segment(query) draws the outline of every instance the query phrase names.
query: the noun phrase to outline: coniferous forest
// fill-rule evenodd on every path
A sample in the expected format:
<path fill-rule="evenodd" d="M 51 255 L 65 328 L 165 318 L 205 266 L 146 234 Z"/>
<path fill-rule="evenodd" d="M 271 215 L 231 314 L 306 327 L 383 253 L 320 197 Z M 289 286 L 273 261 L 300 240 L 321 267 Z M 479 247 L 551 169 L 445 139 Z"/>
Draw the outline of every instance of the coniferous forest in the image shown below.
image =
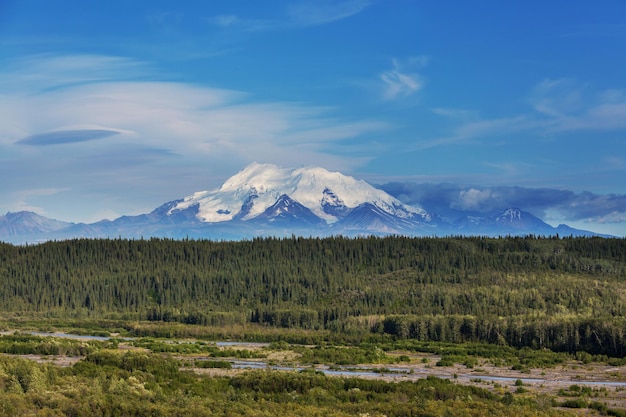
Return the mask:
<path fill-rule="evenodd" d="M 153 239 L 149 240 L 74 240 L 22 246 L 0 244 L 0 309 L 6 314 L 53 319 L 107 319 L 170 322 L 208 326 L 258 325 L 267 328 L 317 330 L 344 335 L 380 335 L 388 338 L 443 342 L 484 342 L 517 347 L 544 348 L 561 352 L 583 352 L 619 357 L 626 356 L 626 240 L 597 238 L 540 238 L 531 236 L 500 238 L 408 238 L 404 237 L 259 239 L 237 242 Z"/>

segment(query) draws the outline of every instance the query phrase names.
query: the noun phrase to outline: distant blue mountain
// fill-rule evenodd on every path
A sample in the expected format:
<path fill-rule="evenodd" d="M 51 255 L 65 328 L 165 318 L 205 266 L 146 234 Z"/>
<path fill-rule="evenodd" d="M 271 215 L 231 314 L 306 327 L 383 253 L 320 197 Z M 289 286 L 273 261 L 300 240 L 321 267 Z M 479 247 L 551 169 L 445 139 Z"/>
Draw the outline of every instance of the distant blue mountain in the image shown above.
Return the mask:
<path fill-rule="evenodd" d="M 304 168 L 296 170 L 285 170 L 272 165 L 253 164 L 229 179 L 217 191 L 201 192 L 185 198 L 165 203 L 149 213 L 136 216 L 123 216 L 111 221 L 105 220 L 89 224 L 60 222 L 28 212 L 10 213 L 0 217 L 0 240 L 13 243 L 36 242 L 54 239 L 87 238 L 144 238 L 155 237 L 227 240 L 247 239 L 262 236 L 319 236 L 342 235 L 346 236 L 381 235 L 429 236 L 474 235 L 494 236 L 525 235 L 598 236 L 592 232 L 571 228 L 567 225 L 551 226 L 532 214 L 517 208 L 510 208 L 485 214 L 467 213 L 452 221 L 418 206 L 405 204 L 389 194 L 366 183 L 336 172 L 329 172 L 320 168 Z"/>

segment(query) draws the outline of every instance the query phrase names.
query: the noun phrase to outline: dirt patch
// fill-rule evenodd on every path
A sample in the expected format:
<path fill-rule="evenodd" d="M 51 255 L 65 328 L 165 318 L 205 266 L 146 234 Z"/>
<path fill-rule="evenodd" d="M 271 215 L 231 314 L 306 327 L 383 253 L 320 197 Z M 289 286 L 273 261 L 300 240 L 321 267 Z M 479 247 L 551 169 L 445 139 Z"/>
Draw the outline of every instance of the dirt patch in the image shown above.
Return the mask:
<path fill-rule="evenodd" d="M 64 367 L 68 367 L 73 365 L 84 358 L 83 357 L 77 356 L 71 356 L 49 355 L 23 355 L 1 354 L 7 356 L 28 359 L 34 361 L 38 363 L 46 364 L 51 364 L 57 366 Z"/>

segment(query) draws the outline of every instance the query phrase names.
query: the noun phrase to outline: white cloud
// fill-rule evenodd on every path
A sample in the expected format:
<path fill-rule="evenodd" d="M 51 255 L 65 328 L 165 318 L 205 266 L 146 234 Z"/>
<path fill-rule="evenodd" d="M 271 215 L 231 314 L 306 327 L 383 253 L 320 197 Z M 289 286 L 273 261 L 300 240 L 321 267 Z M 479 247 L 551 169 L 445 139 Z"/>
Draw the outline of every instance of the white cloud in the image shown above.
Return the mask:
<path fill-rule="evenodd" d="M 463 109 L 445 108 L 438 107 L 431 109 L 433 113 L 440 116 L 445 117 L 461 122 L 468 122 L 473 121 L 478 119 L 478 113 L 475 111 Z"/>
<path fill-rule="evenodd" d="M 238 16 L 231 14 L 227 14 L 229 15 L 219 15 L 214 17 L 210 19 L 209 18 L 210 22 L 222 27 L 228 27 L 239 24 L 241 21 Z"/>
<path fill-rule="evenodd" d="M 527 130 L 532 127 L 536 127 L 536 122 L 530 120 L 525 116 L 517 116 L 497 119 L 473 121 L 458 127 L 456 131 L 456 136 L 459 138 L 469 138 L 490 136 L 495 133 L 501 134 Z"/>
<path fill-rule="evenodd" d="M 229 14 L 225 14 L 214 16 L 208 19 L 209 23 L 222 28 L 247 32 L 258 32 L 278 30 L 285 30 L 322 25 L 351 17 L 364 11 L 372 2 L 368 0 L 345 0 L 343 1 L 301 1 L 292 3 L 283 12 L 272 18 L 250 18 Z"/>
<path fill-rule="evenodd" d="M 611 223 L 619 223 L 626 222 L 626 211 L 614 211 L 607 214 L 596 218 L 586 219 L 585 221 L 589 223 L 598 223 L 602 224 Z"/>
<path fill-rule="evenodd" d="M 537 112 L 546 117 L 550 124 L 550 131 L 557 132 L 581 130 L 613 130 L 626 129 L 626 95 L 622 90 L 611 89 L 603 91 L 592 91 L 589 86 L 580 84 L 572 79 L 546 79 L 535 86 L 530 94 L 529 101 Z"/>
<path fill-rule="evenodd" d="M 530 131 L 545 128 L 548 124 L 544 121 L 535 119 L 524 115 L 512 117 L 507 117 L 495 119 L 481 119 L 471 113 L 466 117 L 457 117 L 457 124 L 450 135 L 421 141 L 415 144 L 413 150 L 420 150 L 443 146 L 447 146 L 462 143 L 470 143 L 473 141 L 482 141 L 491 137 L 497 137 L 526 131 Z"/>
<path fill-rule="evenodd" d="M 122 57 L 94 55 L 70 55 L 60 56 L 49 54 L 41 54 L 13 60 L 4 64 L 4 69 L 0 71 L 0 93 L 23 93 L 30 94 L 44 90 L 64 86 L 120 79 L 132 79 L 144 76 L 152 72 L 147 63 Z"/>
<path fill-rule="evenodd" d="M 27 189 L 21 190 L 12 194 L 10 202 L 7 206 L 9 211 L 17 212 L 20 211 L 31 211 L 41 215 L 47 215 L 45 209 L 29 202 L 40 197 L 47 197 L 56 195 L 67 190 L 67 188 L 40 188 L 38 189 Z"/>
<path fill-rule="evenodd" d="M 490 137 L 501 137 L 526 132 L 538 137 L 576 131 L 593 131 L 622 130 L 626 129 L 626 93 L 616 89 L 595 92 L 588 86 L 577 83 L 571 79 L 546 79 L 536 85 L 528 96 L 528 101 L 534 111 L 506 117 L 488 119 L 479 117 L 478 112 L 462 109 L 434 108 L 430 110 L 435 114 L 447 118 L 454 122 L 451 134 L 437 138 L 420 141 L 413 149 L 424 149 L 474 141 L 481 142 Z"/>
<path fill-rule="evenodd" d="M 361 12 L 370 5 L 371 1 L 365 0 L 348 0 L 346 1 L 309 1 L 294 3 L 288 9 L 288 15 L 293 22 L 303 26 L 307 26 L 324 24 L 347 18 L 357 14 Z"/>
<path fill-rule="evenodd" d="M 130 201 L 107 200 L 106 206 L 98 207 L 96 202 L 113 193 L 137 200 L 144 194 L 142 205 L 151 203 L 144 193 L 152 193 L 162 202 L 165 194 L 177 199 L 191 192 L 217 185 L 218 180 L 207 181 L 207 174 L 220 177 L 252 161 L 283 163 L 287 160 L 293 166 L 317 164 L 336 170 L 349 170 L 367 160 L 367 155 L 337 156 L 336 147 L 345 140 L 363 136 L 389 128 L 387 124 L 374 120 L 340 120 L 330 117 L 331 109 L 297 104 L 256 100 L 245 93 L 174 82 L 120 80 L 117 71 L 126 66 L 134 67 L 132 61 L 89 57 L 39 57 L 44 61 L 49 59 L 63 67 L 71 67 L 70 62 L 76 62 L 78 67 L 53 88 L 54 80 L 43 72 L 44 82 L 32 84 L 19 74 L 37 75 L 36 68 L 46 68 L 46 63 L 33 58 L 23 61 L 34 65 L 4 72 L 0 98 L 0 176 L 15 179 L 0 192 L 0 200 L 7 201 L 9 192 L 40 187 L 58 188 L 70 184 L 68 194 L 93 193 L 93 207 L 87 207 L 92 201 L 80 202 L 88 211 L 109 210 L 115 213 L 126 213 Z M 28 137 L 57 137 L 59 131 L 76 132 L 112 131 L 119 133 L 94 140 L 53 140 L 49 146 L 28 146 L 17 142 Z M 18 207 L 38 209 L 44 196 L 29 194 L 19 198 Z M 184 192 L 178 183 L 181 177 L 188 179 Z M 84 75 L 93 71 L 104 75 L 91 78 Z"/>
<path fill-rule="evenodd" d="M 530 101 L 533 107 L 537 112 L 554 117 L 561 117 L 566 114 L 578 111 L 582 106 L 583 87 L 578 86 L 570 79 L 558 79 L 556 80 L 546 79 L 535 86 L 531 92 Z"/>
<path fill-rule="evenodd" d="M 493 198 L 493 192 L 489 189 L 480 190 L 475 188 L 471 188 L 468 190 L 464 190 L 460 191 L 458 197 L 457 201 L 452 203 L 453 207 L 459 208 L 463 210 L 481 210 L 484 204 L 488 202 Z"/>
<path fill-rule="evenodd" d="M 264 19 L 247 18 L 238 16 L 233 14 L 224 14 L 222 15 L 218 15 L 208 18 L 209 23 L 223 29 L 240 31 L 245 32 L 258 32 L 283 29 L 288 27 L 284 21 Z"/>
<path fill-rule="evenodd" d="M 39 84 L 33 85 L 19 74 L 36 74 L 36 69 L 47 67 L 48 57 L 42 62 L 28 60 L 23 62 L 35 62 L 34 68 L 4 74 L 20 91 L 0 91 L 0 109 L 5 116 L 0 123 L 0 130 L 5 143 L 13 143 L 28 136 L 62 130 L 83 129 L 98 129 L 113 130 L 122 133 L 106 141 L 156 146 L 180 153 L 202 152 L 216 146 L 228 147 L 234 150 L 244 145 L 251 146 L 262 144 L 268 148 L 306 141 L 310 144 L 348 139 L 368 132 L 387 128 L 385 124 L 374 121 L 341 121 L 326 117 L 327 109 L 298 104 L 256 101 L 244 93 L 174 82 L 113 81 L 100 82 L 100 77 L 92 78 L 92 82 L 82 75 L 82 69 L 88 68 L 90 72 L 112 74 L 126 66 L 132 66 L 132 62 L 96 57 L 89 63 L 91 57 L 51 58 L 52 67 L 59 63 L 62 68 L 68 67 L 72 62 L 77 63 L 76 77 L 66 76 L 60 86 L 41 89 Z"/>
<path fill-rule="evenodd" d="M 413 69 L 424 66 L 428 58 L 412 58 L 403 63 L 396 59 L 392 59 L 393 68 L 382 73 L 380 77 L 384 84 L 383 97 L 388 100 L 392 100 L 401 97 L 406 97 L 412 95 L 423 88 L 423 82 L 421 76 Z"/>

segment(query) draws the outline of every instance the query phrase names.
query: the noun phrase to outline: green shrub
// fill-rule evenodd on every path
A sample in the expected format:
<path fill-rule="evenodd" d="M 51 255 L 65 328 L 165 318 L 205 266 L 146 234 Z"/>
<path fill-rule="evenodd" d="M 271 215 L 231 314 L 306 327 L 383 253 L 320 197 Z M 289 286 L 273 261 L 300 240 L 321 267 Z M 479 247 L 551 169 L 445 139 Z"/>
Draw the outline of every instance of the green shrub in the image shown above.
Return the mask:
<path fill-rule="evenodd" d="M 215 361 L 211 360 L 207 360 L 205 361 L 197 361 L 195 362 L 195 366 L 199 368 L 213 368 L 230 369 L 233 367 L 232 366 L 231 362 L 227 361 L 220 361 L 222 360 Z"/>
<path fill-rule="evenodd" d="M 445 359 L 443 358 L 437 362 L 436 365 L 436 366 L 441 367 L 449 367 L 454 366 L 454 362 L 448 359 Z"/>
<path fill-rule="evenodd" d="M 577 409 L 583 408 L 587 408 L 588 404 L 587 401 L 581 398 L 575 398 L 577 399 L 573 399 L 567 400 L 561 403 L 562 408 L 563 407 L 570 408 L 579 408 Z"/>

